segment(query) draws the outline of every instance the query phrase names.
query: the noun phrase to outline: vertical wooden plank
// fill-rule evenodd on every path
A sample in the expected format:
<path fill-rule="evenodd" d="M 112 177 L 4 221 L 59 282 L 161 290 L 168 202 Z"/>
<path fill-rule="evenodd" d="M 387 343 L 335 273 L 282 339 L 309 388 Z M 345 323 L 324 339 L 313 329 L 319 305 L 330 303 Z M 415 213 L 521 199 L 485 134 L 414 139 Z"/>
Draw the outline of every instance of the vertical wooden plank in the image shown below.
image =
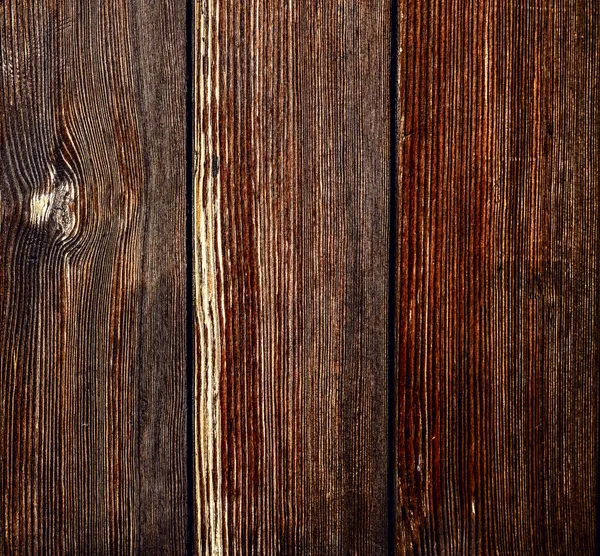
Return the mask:
<path fill-rule="evenodd" d="M 0 223 L 0 400 L 1 554 L 183 554 L 186 540 L 185 331 L 185 7 L 181 2 L 32 0 L 4 0 L 0 5 L 1 104 Z"/>
<path fill-rule="evenodd" d="M 195 232 L 196 354 L 196 451 L 197 543 L 200 554 L 382 554 L 386 552 L 387 394 L 386 346 L 389 198 L 389 46 L 390 6 L 388 1 L 283 2 L 203 0 L 196 3 L 196 115 Z"/>
<path fill-rule="evenodd" d="M 396 337 L 397 341 L 396 410 L 396 546 L 398 554 L 593 554 L 596 519 L 598 428 L 600 189 L 598 172 L 600 135 L 598 30 L 600 21 L 598 3 L 586 0 L 565 0 L 517 2 L 500 0 L 401 0 L 399 11 L 398 204 Z"/>

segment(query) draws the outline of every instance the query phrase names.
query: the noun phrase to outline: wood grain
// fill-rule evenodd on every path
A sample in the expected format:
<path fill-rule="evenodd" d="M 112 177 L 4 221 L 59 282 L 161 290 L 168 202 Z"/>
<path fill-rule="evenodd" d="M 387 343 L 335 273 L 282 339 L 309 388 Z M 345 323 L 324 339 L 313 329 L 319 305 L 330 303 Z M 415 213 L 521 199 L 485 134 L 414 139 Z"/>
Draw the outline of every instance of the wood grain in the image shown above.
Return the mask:
<path fill-rule="evenodd" d="M 0 9 L 0 554 L 215 554 L 595 554 L 597 537 L 600 334 L 600 58 L 597 53 L 600 7 L 591 0 L 352 0 L 267 2 L 260 0 L 137 1 L 3 0 Z"/>
<path fill-rule="evenodd" d="M 598 34 L 600 19 L 598 4 L 587 0 L 508 2 L 496 0 L 399 1 L 398 208 L 396 339 L 396 551 L 400 554 L 593 554 L 596 522 L 598 443 L 600 188 L 598 168 L 600 127 Z"/>
<path fill-rule="evenodd" d="M 195 181 L 196 354 L 196 447 L 197 547 L 199 554 L 385 554 L 387 549 L 387 369 L 386 350 L 389 200 L 389 52 L 390 6 L 388 1 L 283 2 L 203 0 L 196 3 L 195 91 L 197 159 Z"/>
<path fill-rule="evenodd" d="M 185 262 L 185 7 L 180 2 L 3 0 L 0 4 L 1 105 L 0 222 L 0 482 L 0 554 L 184 554 L 187 534 L 186 499 Z"/>

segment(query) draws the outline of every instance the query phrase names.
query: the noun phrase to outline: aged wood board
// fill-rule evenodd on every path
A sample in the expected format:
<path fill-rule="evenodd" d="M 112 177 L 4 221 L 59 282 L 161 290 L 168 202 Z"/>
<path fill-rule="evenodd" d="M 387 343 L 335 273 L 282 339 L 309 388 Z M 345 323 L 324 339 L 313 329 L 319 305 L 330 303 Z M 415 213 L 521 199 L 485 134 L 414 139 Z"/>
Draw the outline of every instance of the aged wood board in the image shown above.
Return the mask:
<path fill-rule="evenodd" d="M 599 172 L 600 111 L 599 107 L 598 4 L 584 0 L 534 1 L 527 2 L 444 0 L 433 3 L 415 0 L 399 3 L 398 24 L 397 204 L 395 413 L 395 541 L 398 554 L 594 554 L 596 525 L 598 453 L 600 191 Z"/>
<path fill-rule="evenodd" d="M 195 175 L 195 284 L 196 300 L 195 453 L 196 541 L 200 554 L 381 553 L 387 541 L 387 312 L 389 237 L 389 130 L 390 6 L 388 2 L 321 2 L 268 3 L 252 0 L 239 9 L 237 1 L 210 0 L 196 4 L 195 142 L 198 162 Z"/>
<path fill-rule="evenodd" d="M 0 487 L 0 554 L 183 554 L 189 534 L 187 470 L 186 317 L 186 64 L 185 5 L 172 1 L 152 3 L 123 0 L 55 1 L 7 0 L 0 3 L 0 142 Z"/>

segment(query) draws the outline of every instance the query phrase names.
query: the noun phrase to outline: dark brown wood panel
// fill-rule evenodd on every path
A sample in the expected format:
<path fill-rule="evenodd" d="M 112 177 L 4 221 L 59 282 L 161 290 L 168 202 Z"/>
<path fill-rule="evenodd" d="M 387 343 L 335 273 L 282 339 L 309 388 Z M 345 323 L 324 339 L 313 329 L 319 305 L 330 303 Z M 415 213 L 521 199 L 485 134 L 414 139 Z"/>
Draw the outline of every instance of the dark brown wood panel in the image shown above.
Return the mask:
<path fill-rule="evenodd" d="M 185 6 L 180 2 L 33 0 L 6 0 L 0 3 L 0 314 L 3 322 L 0 328 L 0 554 L 184 554 L 187 535 L 186 497 L 185 270 Z"/>
<path fill-rule="evenodd" d="M 600 5 L 592 0 L 533 0 L 525 2 L 490 0 L 399 1 L 398 208 L 396 339 L 396 550 L 400 554 L 594 554 L 598 450 L 600 191 L 599 174 L 600 104 L 598 40 Z"/>
<path fill-rule="evenodd" d="M 196 410 L 196 468 L 197 546 L 200 554 L 385 554 L 387 545 L 387 370 L 386 353 L 389 199 L 389 56 L 390 1 L 265 2 L 261 0 L 203 0 L 196 3 L 196 103 L 195 245 L 197 341 Z"/>

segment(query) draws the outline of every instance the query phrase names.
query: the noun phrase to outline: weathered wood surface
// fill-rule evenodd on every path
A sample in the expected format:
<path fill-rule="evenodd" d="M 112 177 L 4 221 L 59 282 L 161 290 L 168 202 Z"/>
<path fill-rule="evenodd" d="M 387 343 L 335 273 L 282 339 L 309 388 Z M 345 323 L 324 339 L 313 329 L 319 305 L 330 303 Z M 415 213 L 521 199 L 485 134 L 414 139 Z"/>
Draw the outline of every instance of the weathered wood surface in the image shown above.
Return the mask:
<path fill-rule="evenodd" d="M 3 0 L 0 8 L 0 554 L 12 554 L 593 554 L 596 549 L 599 390 L 600 126 L 598 37 L 600 8 L 593 0 L 351 0 L 281 2 L 214 0 L 182 2 Z"/>
<path fill-rule="evenodd" d="M 398 199 L 396 416 L 396 549 L 399 554 L 594 554 L 598 443 L 600 198 L 599 167 L 600 112 L 598 39 L 600 6 L 591 0 L 528 1 L 401 0 L 399 7 Z"/>
<path fill-rule="evenodd" d="M 196 107 L 195 242 L 197 345 L 196 406 L 196 468 L 197 546 L 200 554 L 385 554 L 387 549 L 387 377 L 386 354 L 389 194 L 389 126 L 390 6 L 388 1 L 283 2 L 204 0 L 196 3 Z"/>
<path fill-rule="evenodd" d="M 188 531 L 186 510 L 185 245 L 185 101 L 186 67 L 185 7 L 181 2 L 4 0 L 0 5 L 0 316 L 0 554 L 184 554 Z"/>

